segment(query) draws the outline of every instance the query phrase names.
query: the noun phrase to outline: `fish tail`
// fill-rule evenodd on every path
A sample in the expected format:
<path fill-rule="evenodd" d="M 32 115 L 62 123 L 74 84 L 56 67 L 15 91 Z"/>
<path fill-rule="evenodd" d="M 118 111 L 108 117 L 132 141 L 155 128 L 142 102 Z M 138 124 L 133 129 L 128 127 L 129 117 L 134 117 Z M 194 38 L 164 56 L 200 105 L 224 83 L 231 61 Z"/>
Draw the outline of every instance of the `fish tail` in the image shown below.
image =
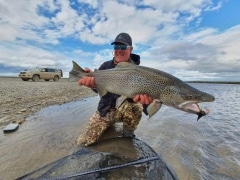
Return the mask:
<path fill-rule="evenodd" d="M 80 78 L 86 75 L 86 72 L 83 70 L 85 69 L 83 69 L 74 61 L 72 61 L 73 65 L 73 67 L 71 71 L 70 72 L 70 76 L 72 77 L 76 77 Z"/>

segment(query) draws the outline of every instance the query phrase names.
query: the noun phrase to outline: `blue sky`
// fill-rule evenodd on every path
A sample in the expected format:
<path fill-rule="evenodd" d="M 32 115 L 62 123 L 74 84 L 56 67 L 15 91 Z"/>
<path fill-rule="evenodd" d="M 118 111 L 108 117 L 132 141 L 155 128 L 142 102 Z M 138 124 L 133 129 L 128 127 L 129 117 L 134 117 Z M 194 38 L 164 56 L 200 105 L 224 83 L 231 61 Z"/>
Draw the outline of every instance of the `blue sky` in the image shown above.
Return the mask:
<path fill-rule="evenodd" d="M 68 77 L 68 73 L 72 67 L 72 60 L 78 62 L 82 67 L 97 68 L 105 61 L 112 59 L 112 48 L 111 43 L 117 35 L 122 32 L 126 32 L 130 34 L 133 40 L 133 52 L 141 55 L 141 65 L 163 70 L 185 81 L 192 80 L 217 81 L 240 81 L 240 13 L 239 9 L 240 5 L 240 0 L 125 0 L 44 0 L 40 1 L 30 0 L 24 0 L 18 1 L 14 0 L 0 0 L 0 76 L 17 76 L 21 70 L 39 67 L 54 67 L 63 69 L 64 73 L 64 77 Z"/>

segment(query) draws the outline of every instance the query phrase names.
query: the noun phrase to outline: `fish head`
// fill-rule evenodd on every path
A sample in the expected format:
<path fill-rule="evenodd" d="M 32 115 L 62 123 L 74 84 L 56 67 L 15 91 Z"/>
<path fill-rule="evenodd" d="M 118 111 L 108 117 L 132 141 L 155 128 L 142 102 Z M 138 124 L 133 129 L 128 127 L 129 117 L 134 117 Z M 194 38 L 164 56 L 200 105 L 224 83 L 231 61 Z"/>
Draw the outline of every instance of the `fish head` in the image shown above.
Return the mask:
<path fill-rule="evenodd" d="M 184 86 L 171 86 L 166 89 L 165 93 L 165 97 L 163 97 L 163 103 L 167 105 L 186 112 L 196 114 L 198 115 L 198 120 L 203 116 L 209 114 L 210 110 L 208 109 L 204 110 L 200 107 L 199 103 L 206 102 L 211 102 L 215 100 L 215 97 L 209 94 L 196 89 L 186 84 L 182 85 Z"/>

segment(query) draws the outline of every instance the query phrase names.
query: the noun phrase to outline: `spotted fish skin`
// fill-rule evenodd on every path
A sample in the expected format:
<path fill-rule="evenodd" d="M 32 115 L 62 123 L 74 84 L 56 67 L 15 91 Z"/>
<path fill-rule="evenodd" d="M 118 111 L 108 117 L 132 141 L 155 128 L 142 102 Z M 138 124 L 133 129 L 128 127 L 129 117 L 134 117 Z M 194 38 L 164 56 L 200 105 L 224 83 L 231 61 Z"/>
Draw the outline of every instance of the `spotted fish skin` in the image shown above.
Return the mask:
<path fill-rule="evenodd" d="M 73 68 L 70 73 L 71 76 L 77 77 L 82 78 L 80 77 L 87 76 L 94 77 L 95 81 L 96 88 L 100 96 L 104 96 L 108 92 L 124 96 L 128 98 L 132 98 L 138 94 L 146 94 L 150 96 L 154 99 L 154 103 L 159 105 L 150 105 L 151 110 L 149 109 L 150 114 L 149 115 L 150 117 L 157 112 L 160 108 L 162 104 L 179 109 L 180 110 L 191 113 L 198 114 L 202 111 L 200 107 L 197 103 L 206 102 L 211 102 L 215 100 L 214 96 L 207 93 L 201 91 L 185 83 L 179 79 L 165 72 L 155 69 L 147 67 L 135 65 L 130 63 L 124 62 L 119 63 L 116 68 L 105 70 L 97 70 L 93 72 L 87 73 L 76 63 L 73 60 Z"/>

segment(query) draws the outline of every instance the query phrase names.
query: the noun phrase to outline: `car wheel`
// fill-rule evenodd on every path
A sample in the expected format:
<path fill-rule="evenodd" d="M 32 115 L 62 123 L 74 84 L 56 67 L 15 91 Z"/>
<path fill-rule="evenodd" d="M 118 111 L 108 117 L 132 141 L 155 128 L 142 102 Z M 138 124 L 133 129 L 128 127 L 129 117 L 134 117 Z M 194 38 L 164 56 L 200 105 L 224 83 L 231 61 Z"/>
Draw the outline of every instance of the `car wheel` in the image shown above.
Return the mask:
<path fill-rule="evenodd" d="M 28 81 L 29 79 L 22 78 L 23 81 Z"/>
<path fill-rule="evenodd" d="M 33 75 L 32 80 L 35 81 L 35 82 L 40 80 L 40 79 L 39 75 Z"/>
<path fill-rule="evenodd" d="M 54 76 L 53 80 L 56 81 L 60 80 L 59 79 L 59 77 L 58 76 Z"/>

